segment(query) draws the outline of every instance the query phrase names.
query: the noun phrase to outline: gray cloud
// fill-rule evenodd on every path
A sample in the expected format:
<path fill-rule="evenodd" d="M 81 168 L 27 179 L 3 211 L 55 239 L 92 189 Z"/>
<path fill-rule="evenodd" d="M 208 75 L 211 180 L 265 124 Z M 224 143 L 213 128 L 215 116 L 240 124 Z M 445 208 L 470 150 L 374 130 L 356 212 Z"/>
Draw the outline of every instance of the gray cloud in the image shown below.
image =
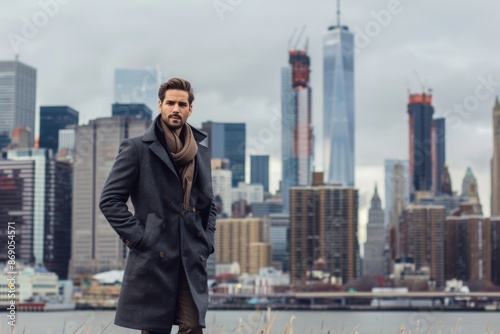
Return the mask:
<path fill-rule="evenodd" d="M 39 3 L 59 3 L 58 12 L 49 18 L 26 43 L 18 45 L 20 60 L 38 69 L 38 105 L 67 104 L 79 110 L 86 120 L 109 115 L 113 96 L 113 74 L 115 68 L 158 68 L 172 76 L 181 76 L 192 80 L 197 93 L 192 123 L 199 126 L 205 120 L 247 122 L 249 136 L 257 136 L 261 128 L 267 126 L 270 112 L 280 109 L 280 67 L 287 64 L 288 42 L 294 30 L 305 24 L 311 59 L 311 84 L 313 88 L 313 122 L 317 144 L 322 134 L 322 34 L 335 20 L 335 2 L 330 0 L 300 1 L 272 0 L 219 0 L 232 8 L 222 14 L 216 10 L 212 0 L 134 1 L 107 2 L 72 0 L 42 0 L 28 3 L 9 1 L 3 5 L 1 18 L 0 59 L 12 59 L 16 53 L 8 39 L 13 33 L 22 36 L 23 25 L 44 10 Z M 386 158 L 408 157 L 408 137 L 406 107 L 408 90 L 419 93 L 424 85 L 433 89 L 436 115 L 442 115 L 456 103 L 461 103 L 475 91 L 479 77 L 491 75 L 500 82 L 497 14 L 500 9 L 500 3 L 482 0 L 471 2 L 416 0 L 359 0 L 342 3 L 342 22 L 354 31 L 366 33 L 392 4 L 398 3 L 399 13 L 387 18 L 356 56 L 356 159 L 358 167 L 379 167 Z M 449 124 L 447 136 L 447 156 L 456 190 L 469 164 L 478 176 L 483 206 L 489 210 L 489 165 L 491 154 L 491 114 L 494 98 L 492 94 L 458 124 Z M 266 146 L 265 152 L 279 157 L 280 134 L 276 134 L 276 140 Z M 361 194 L 372 193 L 374 181 L 358 184 Z M 322 151 L 316 146 L 316 165 L 321 169 Z M 278 179 L 273 179 L 273 187 L 277 187 Z"/>

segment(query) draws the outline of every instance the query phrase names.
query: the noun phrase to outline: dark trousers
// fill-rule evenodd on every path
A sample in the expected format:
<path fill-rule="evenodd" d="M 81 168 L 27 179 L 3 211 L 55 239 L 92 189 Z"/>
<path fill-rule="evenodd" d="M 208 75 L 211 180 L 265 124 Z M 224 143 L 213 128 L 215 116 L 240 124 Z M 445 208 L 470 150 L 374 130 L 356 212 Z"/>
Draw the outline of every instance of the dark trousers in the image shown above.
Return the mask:
<path fill-rule="evenodd" d="M 203 334 L 202 328 L 199 326 L 198 317 L 198 312 L 189 287 L 185 274 L 184 268 L 181 266 L 179 273 L 179 278 L 176 313 L 175 318 L 175 323 L 179 325 L 179 333 Z M 159 332 L 145 331 L 141 331 L 141 334 L 161 334 L 170 333 L 171 328 L 166 331 Z"/>

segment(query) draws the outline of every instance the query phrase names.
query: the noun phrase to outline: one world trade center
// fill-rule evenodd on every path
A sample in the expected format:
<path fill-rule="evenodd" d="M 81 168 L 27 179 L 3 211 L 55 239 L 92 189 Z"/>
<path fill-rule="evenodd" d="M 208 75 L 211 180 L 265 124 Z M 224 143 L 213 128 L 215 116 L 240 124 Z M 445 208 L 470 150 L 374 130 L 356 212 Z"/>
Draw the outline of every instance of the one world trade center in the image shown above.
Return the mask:
<path fill-rule="evenodd" d="M 354 186 L 355 177 L 354 172 L 354 132 L 355 128 L 354 117 L 354 36 L 346 26 L 341 26 L 338 19 L 338 25 L 330 26 L 324 34 L 323 41 L 323 103 L 324 111 L 323 116 L 324 182 L 328 184 L 341 184 L 345 186 Z"/>

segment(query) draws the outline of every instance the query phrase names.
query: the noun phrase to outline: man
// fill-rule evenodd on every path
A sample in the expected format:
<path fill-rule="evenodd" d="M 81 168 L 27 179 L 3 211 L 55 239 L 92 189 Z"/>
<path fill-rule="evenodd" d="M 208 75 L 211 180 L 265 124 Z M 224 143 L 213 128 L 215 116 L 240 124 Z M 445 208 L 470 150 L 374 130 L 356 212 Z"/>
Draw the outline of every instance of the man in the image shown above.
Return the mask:
<path fill-rule="evenodd" d="M 206 136 L 186 122 L 191 113 L 194 96 L 189 82 L 183 79 L 173 78 L 160 86 L 158 103 L 159 115 L 143 136 L 124 140 L 121 144 L 118 155 L 102 191 L 100 203 L 100 209 L 110 224 L 130 250 L 128 256 L 114 323 L 120 326 L 142 330 L 142 333 L 169 333 L 173 324 L 179 325 L 179 333 L 202 333 L 208 304 L 208 293 L 206 263 L 208 257 L 214 250 L 215 222 L 217 211 L 213 201 L 210 156 L 208 148 L 199 144 Z M 130 198 L 134 208 L 134 215 L 129 211 L 126 202 Z"/>

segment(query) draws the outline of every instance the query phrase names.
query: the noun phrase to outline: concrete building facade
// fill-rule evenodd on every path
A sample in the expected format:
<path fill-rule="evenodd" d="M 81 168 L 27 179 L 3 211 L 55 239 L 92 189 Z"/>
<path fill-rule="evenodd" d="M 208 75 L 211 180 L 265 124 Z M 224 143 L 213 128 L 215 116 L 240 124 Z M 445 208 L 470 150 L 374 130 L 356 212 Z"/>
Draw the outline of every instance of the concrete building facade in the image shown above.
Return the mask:
<path fill-rule="evenodd" d="M 88 125 L 83 125 L 76 128 L 75 139 L 73 186 L 72 243 L 72 253 L 70 269 L 71 277 L 75 278 L 80 275 L 87 275 L 110 270 L 120 270 L 124 268 L 124 261 L 127 254 L 126 247 L 116 234 L 100 211 L 98 206 L 101 191 L 117 155 L 120 144 L 123 139 L 142 135 L 150 124 L 151 120 L 123 117 L 108 117 L 90 121 Z M 134 209 L 130 205 L 130 210 Z"/>
<path fill-rule="evenodd" d="M 438 288 L 444 286 L 445 280 L 445 253 L 446 231 L 445 227 L 446 209 L 444 206 L 436 205 L 428 205 L 424 206 L 411 204 L 405 208 L 403 217 L 400 228 L 400 241 L 402 256 L 414 259 L 415 270 L 420 270 L 427 266 L 430 270 L 431 279 L 435 281 Z"/>
<path fill-rule="evenodd" d="M 290 279 L 292 284 L 305 284 L 308 279 L 307 274 L 319 265 L 337 282 L 345 283 L 358 276 L 359 262 L 358 227 L 358 190 L 352 187 L 332 186 L 325 185 L 310 187 L 291 187 L 290 233 Z"/>
<path fill-rule="evenodd" d="M 262 217 L 260 218 L 225 218 L 217 220 L 215 251 L 217 255 L 217 263 L 229 264 L 235 262 L 239 262 L 241 273 L 257 274 L 259 268 L 270 266 L 272 257 L 271 246 L 269 242 L 270 226 L 269 219 Z"/>

